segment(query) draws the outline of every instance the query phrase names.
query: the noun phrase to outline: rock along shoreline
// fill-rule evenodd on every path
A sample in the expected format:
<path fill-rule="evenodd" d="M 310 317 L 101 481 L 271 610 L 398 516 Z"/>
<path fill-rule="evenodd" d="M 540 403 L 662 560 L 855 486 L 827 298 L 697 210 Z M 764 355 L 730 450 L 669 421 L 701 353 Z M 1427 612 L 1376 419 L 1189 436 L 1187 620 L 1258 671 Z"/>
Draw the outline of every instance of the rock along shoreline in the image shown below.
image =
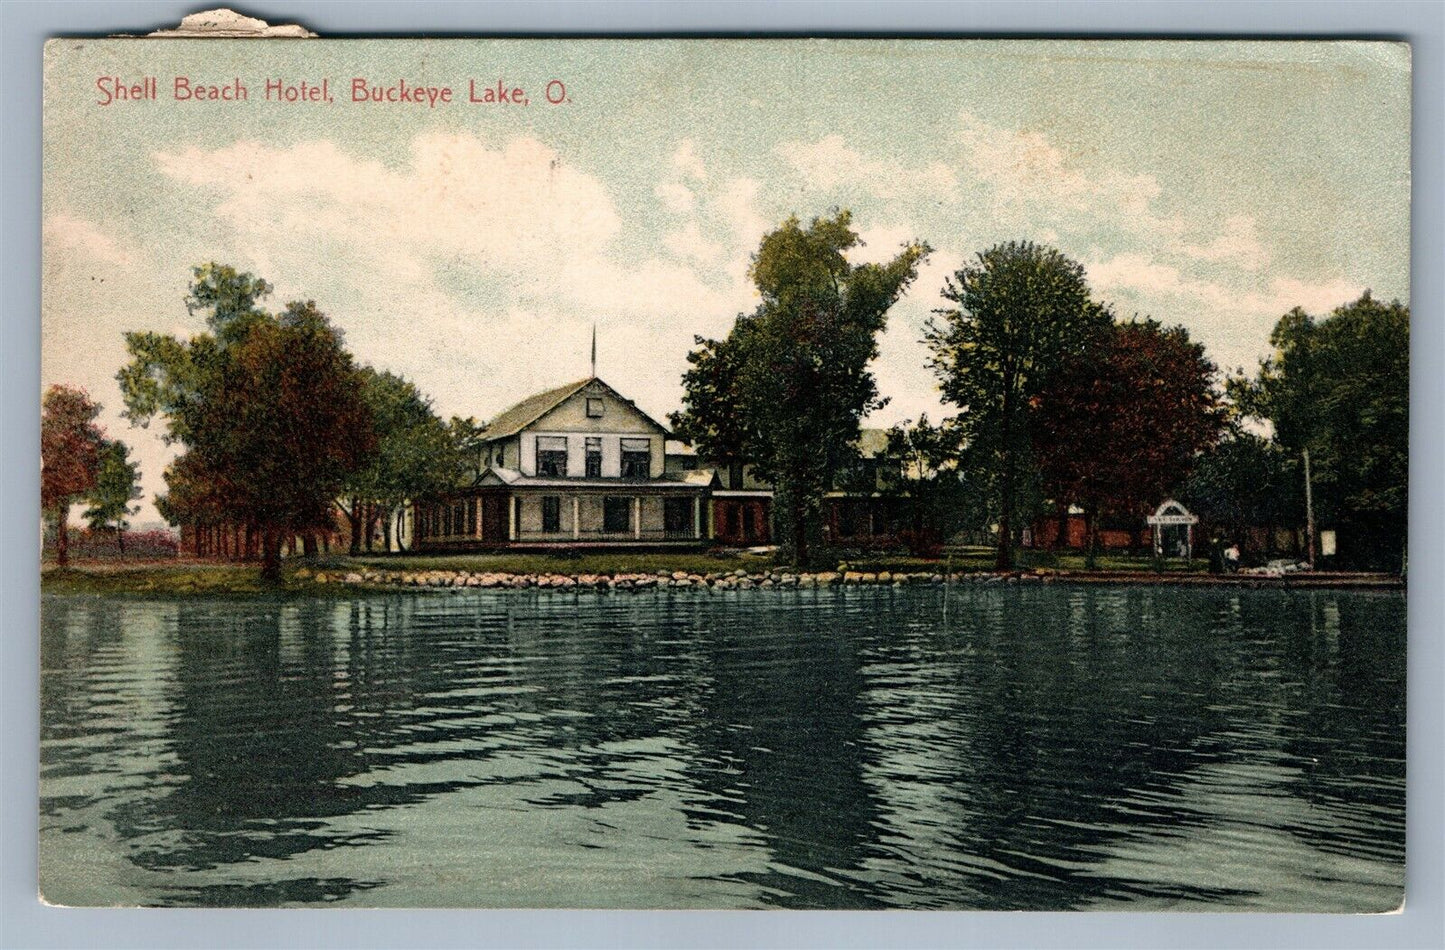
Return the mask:
<path fill-rule="evenodd" d="M 904 586 L 942 585 L 946 580 L 944 573 L 827 571 L 816 572 L 748 571 L 742 570 L 702 573 L 656 571 L 595 574 L 477 572 L 445 570 L 415 571 L 393 570 L 311 570 L 303 567 L 295 576 L 315 583 L 373 587 L 519 589 L 563 591 L 636 591 L 666 589 L 738 590 L 788 588 L 810 589 L 843 586 Z M 990 575 L 955 573 L 951 578 L 955 583 L 971 580 L 1003 582 L 1042 581 L 1042 576 L 1025 574 Z"/>
<path fill-rule="evenodd" d="M 700 573 L 677 571 L 598 573 L 520 573 L 449 570 L 319 569 L 301 568 L 295 577 L 317 584 L 369 588 L 461 589 L 466 588 L 579 592 L 586 591 L 707 590 L 824 589 L 838 587 L 886 587 L 941 586 L 947 582 L 966 585 L 1080 583 L 1250 587 L 1403 589 L 1403 579 L 1392 575 L 1319 573 L 1286 575 L 1239 574 L 1235 575 L 1159 574 L 1136 572 L 1079 573 L 1067 572 L 941 572 L 779 571 L 731 571 Z"/>

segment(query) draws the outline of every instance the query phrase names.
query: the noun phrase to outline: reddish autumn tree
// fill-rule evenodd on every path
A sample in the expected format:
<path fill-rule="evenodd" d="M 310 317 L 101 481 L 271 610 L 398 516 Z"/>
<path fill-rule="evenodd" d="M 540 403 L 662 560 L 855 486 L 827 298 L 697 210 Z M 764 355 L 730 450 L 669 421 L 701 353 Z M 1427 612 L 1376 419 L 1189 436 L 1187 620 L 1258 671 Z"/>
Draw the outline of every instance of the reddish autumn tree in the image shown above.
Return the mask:
<path fill-rule="evenodd" d="M 167 440 L 183 444 L 186 451 L 166 476 L 170 488 L 163 510 L 169 518 L 192 524 L 217 523 L 244 527 L 261 533 L 264 578 L 279 581 L 281 547 L 287 535 L 330 528 L 330 507 L 347 477 L 364 463 L 376 446 L 372 415 L 363 395 L 362 379 L 338 332 L 312 302 L 293 302 L 276 315 L 257 305 L 271 289 L 266 282 L 222 264 L 197 267 L 187 306 L 207 313 L 211 332 L 184 341 L 154 333 L 127 334 L 132 360 L 118 375 L 130 419 L 144 424 L 157 415 L 165 417 Z"/>
<path fill-rule="evenodd" d="M 1216 367 L 1182 327 L 1165 327 L 1153 320 L 1116 323 L 1101 333 L 1085 355 L 1058 368 L 1036 401 L 1037 462 L 1045 491 L 1064 512 L 1071 503 L 1084 509 L 1087 551 L 1091 561 L 1096 548 L 1099 516 L 1106 513 L 1142 517 L 1187 477 L 1198 454 L 1216 442 L 1226 419 L 1215 383 Z"/>
<path fill-rule="evenodd" d="M 42 465 L 41 496 L 42 511 L 55 517 L 57 563 L 62 567 L 68 565 L 68 509 L 95 488 L 106 441 L 103 431 L 94 423 L 101 409 L 83 390 L 63 385 L 54 385 L 44 394 L 42 403 L 41 446 Z"/>

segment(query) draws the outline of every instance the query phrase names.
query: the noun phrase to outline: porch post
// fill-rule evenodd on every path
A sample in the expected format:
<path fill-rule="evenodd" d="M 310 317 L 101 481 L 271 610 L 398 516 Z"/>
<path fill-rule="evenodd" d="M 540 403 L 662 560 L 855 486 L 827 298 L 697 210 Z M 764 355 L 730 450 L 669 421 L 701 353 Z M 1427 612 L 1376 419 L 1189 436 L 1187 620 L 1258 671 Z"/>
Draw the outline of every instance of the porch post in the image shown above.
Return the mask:
<path fill-rule="evenodd" d="M 517 510 L 518 503 L 520 499 L 517 496 L 507 495 L 508 515 L 508 537 L 509 541 L 513 541 L 517 540 L 518 527 Z"/>
<path fill-rule="evenodd" d="M 574 540 L 580 539 L 580 496 L 574 494 L 573 499 L 573 522 L 572 531 Z"/>
<path fill-rule="evenodd" d="M 634 496 L 633 501 L 633 528 L 634 538 L 640 540 L 641 536 L 641 496 Z"/>
<path fill-rule="evenodd" d="M 693 501 L 693 516 L 694 523 L 695 539 L 701 539 L 703 535 L 702 508 L 702 500 L 700 495 L 695 495 Z"/>

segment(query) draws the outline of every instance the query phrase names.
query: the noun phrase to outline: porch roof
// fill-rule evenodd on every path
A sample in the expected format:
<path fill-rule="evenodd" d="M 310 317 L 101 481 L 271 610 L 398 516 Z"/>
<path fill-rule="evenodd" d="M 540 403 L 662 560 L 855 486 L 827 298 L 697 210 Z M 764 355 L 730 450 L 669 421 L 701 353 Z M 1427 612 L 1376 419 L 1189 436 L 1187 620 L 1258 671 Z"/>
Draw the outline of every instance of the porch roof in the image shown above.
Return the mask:
<path fill-rule="evenodd" d="M 683 478 L 583 477 L 528 476 L 515 469 L 492 466 L 483 472 L 476 482 L 476 487 L 506 487 L 516 489 L 539 489 L 601 492 L 623 490 L 631 492 L 704 492 L 712 485 L 715 474 L 710 472 L 689 472 Z"/>

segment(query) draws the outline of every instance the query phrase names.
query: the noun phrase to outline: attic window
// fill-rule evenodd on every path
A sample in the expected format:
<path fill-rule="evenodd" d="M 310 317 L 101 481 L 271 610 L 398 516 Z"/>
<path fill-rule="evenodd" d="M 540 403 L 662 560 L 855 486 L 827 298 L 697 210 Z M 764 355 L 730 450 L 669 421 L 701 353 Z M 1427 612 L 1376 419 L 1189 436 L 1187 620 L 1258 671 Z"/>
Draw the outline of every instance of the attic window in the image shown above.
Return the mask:
<path fill-rule="evenodd" d="M 586 398 L 586 414 L 588 418 L 601 418 L 604 413 L 604 401 L 600 398 Z"/>

